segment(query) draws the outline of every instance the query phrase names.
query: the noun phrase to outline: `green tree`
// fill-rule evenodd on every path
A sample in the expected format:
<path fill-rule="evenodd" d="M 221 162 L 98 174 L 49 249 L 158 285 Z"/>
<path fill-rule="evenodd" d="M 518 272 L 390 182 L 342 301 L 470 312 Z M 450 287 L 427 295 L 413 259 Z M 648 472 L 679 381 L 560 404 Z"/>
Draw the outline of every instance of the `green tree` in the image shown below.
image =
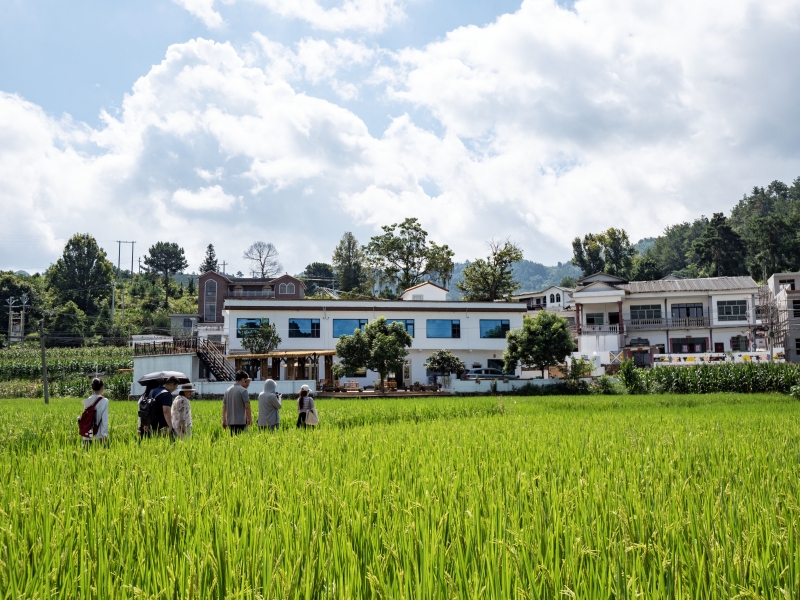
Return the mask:
<path fill-rule="evenodd" d="M 447 376 L 452 373 L 459 375 L 466 370 L 466 364 L 449 350 L 442 349 L 434 352 L 428 358 L 427 368 L 434 372 L 434 380 L 436 381 L 438 374 L 442 374 L 443 376 Z"/>
<path fill-rule="evenodd" d="M 572 289 L 576 288 L 577 284 L 576 278 L 571 276 L 564 276 L 560 282 L 559 286 Z"/>
<path fill-rule="evenodd" d="M 333 267 L 327 263 L 313 262 L 306 266 L 303 274 L 304 282 L 306 285 L 306 296 L 314 296 L 319 292 L 319 288 L 326 287 L 333 287 L 335 277 Z"/>
<path fill-rule="evenodd" d="M 187 290 L 187 294 L 190 296 L 196 296 L 197 294 L 196 283 L 194 274 L 189 276 Z"/>
<path fill-rule="evenodd" d="M 171 280 L 172 276 L 183 271 L 188 265 L 185 257 L 183 248 L 179 247 L 177 243 L 162 242 L 158 242 L 150 247 L 148 255 L 145 258 L 145 264 L 151 273 L 162 276 L 165 293 L 164 307 L 168 309 L 169 305 L 169 296 Z"/>
<path fill-rule="evenodd" d="M 740 237 L 732 228 L 723 213 L 714 213 L 702 237 L 694 243 L 694 249 L 699 257 L 698 265 L 708 276 L 731 276 L 743 274 L 745 267 L 745 247 Z"/>
<path fill-rule="evenodd" d="M 332 258 L 332 266 L 337 277 L 340 290 L 344 292 L 351 292 L 358 289 L 363 282 L 365 258 L 362 249 L 354 235 L 350 232 L 345 232 L 334 251 Z"/>
<path fill-rule="evenodd" d="M 657 262 L 654 257 L 652 250 L 647 250 L 644 255 L 636 258 L 633 269 L 631 279 L 633 281 L 651 281 L 660 279 L 664 276 Z"/>
<path fill-rule="evenodd" d="M 501 299 L 510 300 L 511 294 L 519 288 L 519 284 L 513 275 L 512 266 L 523 258 L 523 251 L 512 242 L 507 240 L 501 244 L 493 240 L 489 243 L 490 255 L 485 259 L 477 259 L 463 269 L 463 278 L 456 283 L 456 288 L 463 293 L 462 298 L 469 301 L 493 301 Z"/>
<path fill-rule="evenodd" d="M 633 260 L 637 253 L 636 249 L 631 243 L 624 229 L 610 228 L 599 234 L 586 234 L 582 240 L 576 237 L 573 241 L 573 263 L 582 269 L 584 277 L 600 272 L 604 272 L 619 277 L 626 278 L 630 277 L 633 265 Z"/>
<path fill-rule="evenodd" d="M 86 332 L 86 326 L 87 320 L 85 312 L 81 310 L 77 304 L 71 300 L 66 302 L 57 310 L 48 328 L 48 343 L 53 345 L 70 346 L 83 345 L 83 337 Z"/>
<path fill-rule="evenodd" d="M 411 335 L 407 333 L 403 324 L 398 322 L 389 324 L 383 316 L 365 325 L 364 330 L 355 330 L 353 335 L 342 335 L 336 345 L 336 354 L 340 358 L 344 371 L 351 372 L 361 368 L 365 368 L 379 373 L 381 390 L 385 389 L 385 380 L 388 373 L 401 371 L 408 352 L 406 348 L 410 347 L 412 343 Z"/>
<path fill-rule="evenodd" d="M 686 222 L 666 227 L 662 235 L 655 239 L 651 252 L 662 274 L 666 275 L 674 273 L 690 275 L 686 270 L 691 265 L 696 263 L 698 258 L 694 250 L 694 243 L 702 237 L 708 225 L 708 220 L 704 215 L 690 223 Z"/>
<path fill-rule="evenodd" d="M 544 373 L 544 369 L 564 363 L 565 358 L 576 349 L 573 340 L 572 332 L 566 319 L 547 311 L 539 311 L 534 318 L 523 316 L 523 328 L 511 330 L 507 334 L 507 348 L 503 355 L 505 372 L 513 373 L 519 363 L 524 367 L 539 369 Z"/>
<path fill-rule="evenodd" d="M 601 234 L 586 234 L 582 240 L 577 237 L 572 241 L 573 251 L 573 256 L 572 263 L 581 269 L 584 277 L 604 271 L 605 265 L 605 261 L 603 257 L 603 249 Z"/>
<path fill-rule="evenodd" d="M 242 346 L 252 354 L 266 354 L 277 349 L 282 341 L 275 325 L 262 320 L 258 328 L 254 328 L 244 329 L 242 333 Z"/>
<path fill-rule="evenodd" d="M 208 244 L 204 260 L 202 264 L 200 265 L 199 270 L 201 274 L 208 272 L 218 272 L 219 267 L 215 251 L 213 244 Z"/>
<path fill-rule="evenodd" d="M 745 228 L 746 244 L 748 251 L 748 266 L 751 275 L 758 280 L 768 277 L 777 272 L 789 272 L 797 270 L 800 265 L 800 244 L 796 233 L 800 224 L 797 219 L 776 214 L 763 217 L 755 217 L 750 220 Z"/>
<path fill-rule="evenodd" d="M 382 273 L 387 280 L 392 282 L 399 292 L 431 278 L 439 281 L 446 286 L 452 276 L 454 266 L 452 259 L 453 253 L 447 245 L 439 245 L 427 240 L 428 234 L 421 226 L 416 218 L 407 218 L 401 223 L 382 227 L 384 234 L 372 237 L 365 250 L 367 259 L 372 266 Z"/>
<path fill-rule="evenodd" d="M 114 266 L 106 259 L 106 253 L 90 234 L 76 234 L 67 242 L 62 255 L 46 272 L 49 290 L 59 306 L 72 301 L 83 313 L 94 315 L 99 308 L 99 303 L 110 296 L 114 273 Z"/>

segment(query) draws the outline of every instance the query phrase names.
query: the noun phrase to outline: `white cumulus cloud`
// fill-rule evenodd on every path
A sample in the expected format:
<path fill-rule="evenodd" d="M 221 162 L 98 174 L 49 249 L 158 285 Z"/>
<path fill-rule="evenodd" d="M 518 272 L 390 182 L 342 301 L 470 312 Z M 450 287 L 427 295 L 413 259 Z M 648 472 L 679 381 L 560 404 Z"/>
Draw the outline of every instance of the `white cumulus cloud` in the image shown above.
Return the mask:
<path fill-rule="evenodd" d="M 230 209 L 236 200 L 236 197 L 225 193 L 221 186 L 215 185 L 208 187 L 200 188 L 196 192 L 182 188 L 177 190 L 173 193 L 172 200 L 180 206 L 188 209 L 209 211 L 210 210 L 226 210 Z"/>
<path fill-rule="evenodd" d="M 320 30 L 336 32 L 359 30 L 374 33 L 382 31 L 392 24 L 406 18 L 402 0 L 345 0 L 338 5 L 328 8 L 316 0 L 249 0 L 264 6 L 282 17 L 301 20 Z"/>
<path fill-rule="evenodd" d="M 204 23 L 209 28 L 218 28 L 224 24 L 222 16 L 213 8 L 214 0 L 172 0 L 177 4 L 181 6 Z"/>

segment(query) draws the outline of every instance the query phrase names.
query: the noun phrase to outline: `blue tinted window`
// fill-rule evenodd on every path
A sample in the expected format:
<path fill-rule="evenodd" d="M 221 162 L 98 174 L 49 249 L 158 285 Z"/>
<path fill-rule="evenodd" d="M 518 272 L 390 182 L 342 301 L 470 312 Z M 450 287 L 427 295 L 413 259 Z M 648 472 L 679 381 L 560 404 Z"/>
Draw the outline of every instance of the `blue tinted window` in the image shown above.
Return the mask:
<path fill-rule="evenodd" d="M 352 335 L 357 328 L 363 330 L 367 323 L 367 319 L 333 319 L 333 337 L 337 338 L 343 335 Z"/>
<path fill-rule="evenodd" d="M 413 339 L 415 335 L 414 326 L 414 319 L 387 319 L 387 323 L 390 324 L 396 322 L 402 323 L 404 326 L 406 331 L 410 334 Z"/>
<path fill-rule="evenodd" d="M 320 338 L 320 319 L 289 319 L 289 338 Z"/>
<path fill-rule="evenodd" d="M 237 325 L 236 338 L 242 338 L 244 330 L 253 329 L 259 329 L 261 322 L 268 324 L 270 319 L 252 318 L 237 318 Z"/>
<path fill-rule="evenodd" d="M 429 319 L 426 324 L 427 336 L 429 338 L 460 338 L 460 320 L 447 320 Z"/>
<path fill-rule="evenodd" d="M 509 320 L 481 320 L 480 321 L 480 338 L 500 338 L 504 339 L 510 328 Z"/>

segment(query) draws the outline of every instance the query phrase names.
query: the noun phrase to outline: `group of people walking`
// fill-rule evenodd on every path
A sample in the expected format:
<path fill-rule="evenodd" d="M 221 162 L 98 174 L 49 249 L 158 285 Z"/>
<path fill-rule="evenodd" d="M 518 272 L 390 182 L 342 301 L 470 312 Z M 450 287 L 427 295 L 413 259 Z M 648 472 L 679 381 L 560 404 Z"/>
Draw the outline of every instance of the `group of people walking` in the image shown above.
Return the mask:
<path fill-rule="evenodd" d="M 235 375 L 235 383 L 224 393 L 222 411 L 222 427 L 230 431 L 234 435 L 243 431 L 252 424 L 252 414 L 248 389 L 251 382 L 249 375 L 244 371 L 238 371 Z M 271 379 L 266 379 L 263 392 L 258 395 L 258 427 L 263 430 L 275 431 L 280 425 L 280 410 L 282 406 L 282 397 L 277 391 L 277 383 Z M 300 428 L 318 424 L 318 418 L 314 401 L 309 386 L 302 385 L 298 398 L 298 416 L 296 426 Z"/>
<path fill-rule="evenodd" d="M 181 385 L 176 377 L 170 377 L 159 386 L 147 391 L 139 403 L 139 421 L 138 432 L 141 437 L 150 437 L 156 435 L 168 435 L 178 438 L 190 437 L 192 432 L 192 415 L 190 402 L 194 389 L 191 383 Z M 237 371 L 233 385 L 226 390 L 222 404 L 222 427 L 234 435 L 242 432 L 252 425 L 252 413 L 248 389 L 252 380 L 245 371 Z M 108 443 L 109 400 L 103 396 L 104 384 L 98 377 L 92 381 L 92 395 L 83 401 L 84 413 L 78 418 L 80 434 L 84 443 L 97 442 Z M 258 427 L 262 430 L 274 431 L 279 428 L 282 399 L 274 380 L 268 379 L 258 397 Z M 320 423 L 309 385 L 302 385 L 297 401 L 298 411 L 296 426 L 301 429 Z"/>

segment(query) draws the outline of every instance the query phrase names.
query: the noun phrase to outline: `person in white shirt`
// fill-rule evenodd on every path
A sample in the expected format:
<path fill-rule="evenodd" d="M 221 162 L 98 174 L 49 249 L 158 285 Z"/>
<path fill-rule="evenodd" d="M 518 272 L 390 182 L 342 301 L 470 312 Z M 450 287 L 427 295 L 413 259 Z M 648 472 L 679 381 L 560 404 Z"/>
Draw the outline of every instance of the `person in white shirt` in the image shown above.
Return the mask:
<path fill-rule="evenodd" d="M 97 442 L 104 444 L 108 444 L 109 424 L 109 400 L 103 396 L 104 386 L 103 382 L 98 378 L 94 378 L 91 385 L 93 394 L 83 401 L 83 410 L 95 404 L 95 412 L 94 425 L 97 431 L 92 435 L 88 436 L 83 436 L 84 443 Z"/>
<path fill-rule="evenodd" d="M 172 424 L 176 435 L 180 438 L 187 437 L 191 437 L 192 427 L 192 418 L 190 402 L 194 389 L 191 383 L 181 386 L 171 408 Z"/>

